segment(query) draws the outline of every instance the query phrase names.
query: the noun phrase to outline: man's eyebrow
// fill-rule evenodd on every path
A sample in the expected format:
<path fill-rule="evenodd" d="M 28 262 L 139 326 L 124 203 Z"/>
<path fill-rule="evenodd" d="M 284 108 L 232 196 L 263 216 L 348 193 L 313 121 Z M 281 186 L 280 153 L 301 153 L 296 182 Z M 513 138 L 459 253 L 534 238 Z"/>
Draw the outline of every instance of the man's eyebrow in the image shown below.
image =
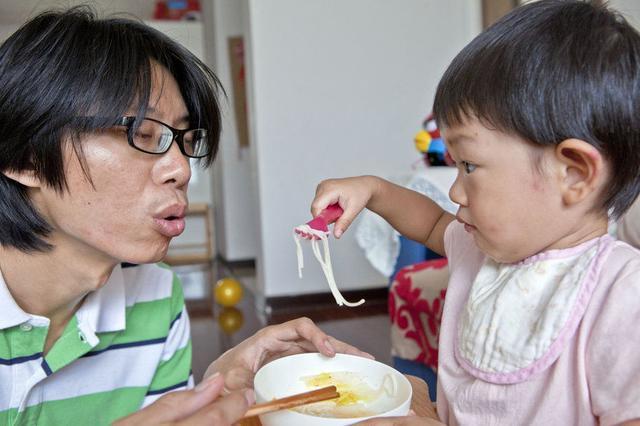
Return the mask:
<path fill-rule="evenodd" d="M 177 120 L 178 123 L 189 123 L 190 121 L 190 116 L 188 113 L 184 115 Z M 156 113 L 158 112 L 154 107 L 149 105 L 149 106 L 145 107 L 147 112 Z"/>

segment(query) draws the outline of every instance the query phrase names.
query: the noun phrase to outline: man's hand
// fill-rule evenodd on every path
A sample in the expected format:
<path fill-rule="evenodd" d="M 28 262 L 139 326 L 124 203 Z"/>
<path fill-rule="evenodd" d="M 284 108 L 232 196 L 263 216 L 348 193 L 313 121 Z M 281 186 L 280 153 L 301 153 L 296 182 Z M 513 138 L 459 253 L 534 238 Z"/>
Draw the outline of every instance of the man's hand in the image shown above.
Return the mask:
<path fill-rule="evenodd" d="M 220 375 L 212 375 L 192 390 L 171 392 L 165 395 L 149 406 L 113 424 L 117 426 L 158 425 L 205 426 L 217 425 L 228 426 L 233 424 L 242 417 L 254 400 L 253 391 L 236 392 L 220 397 L 224 387 L 224 378 Z"/>
<path fill-rule="evenodd" d="M 205 374 L 205 379 L 212 374 L 219 372 L 225 375 L 226 390 L 235 390 L 253 387 L 253 378 L 258 369 L 263 365 L 275 359 L 289 355 L 308 352 L 318 352 L 331 357 L 338 353 L 343 353 L 372 358 L 370 354 L 361 351 L 354 347 L 325 334 L 309 318 L 300 318 L 282 324 L 266 327 L 225 353 L 210 365 Z"/>

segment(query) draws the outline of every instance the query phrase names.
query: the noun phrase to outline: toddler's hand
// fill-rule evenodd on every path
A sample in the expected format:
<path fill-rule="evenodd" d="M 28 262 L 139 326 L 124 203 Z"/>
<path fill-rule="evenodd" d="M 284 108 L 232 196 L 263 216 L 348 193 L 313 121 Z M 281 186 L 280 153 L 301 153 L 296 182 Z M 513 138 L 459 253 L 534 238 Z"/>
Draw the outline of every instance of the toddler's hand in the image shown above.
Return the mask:
<path fill-rule="evenodd" d="M 328 206 L 333 204 L 338 203 L 344 211 L 343 215 L 336 221 L 333 232 L 335 237 L 339 238 L 347 229 L 356 217 L 366 206 L 375 193 L 377 186 L 377 178 L 370 176 L 360 176 L 338 179 L 331 179 L 323 181 L 317 186 L 315 197 L 311 205 L 311 212 L 313 217 L 317 216 L 320 212 Z"/>

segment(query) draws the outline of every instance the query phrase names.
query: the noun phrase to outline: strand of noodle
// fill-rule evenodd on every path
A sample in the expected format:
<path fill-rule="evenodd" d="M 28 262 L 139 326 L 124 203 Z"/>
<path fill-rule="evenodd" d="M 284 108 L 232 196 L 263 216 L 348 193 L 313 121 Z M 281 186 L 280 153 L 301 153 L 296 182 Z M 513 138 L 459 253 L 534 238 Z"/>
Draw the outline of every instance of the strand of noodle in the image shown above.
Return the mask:
<path fill-rule="evenodd" d="M 298 272 L 299 278 L 302 278 L 302 270 L 304 266 L 303 252 L 301 247 L 300 240 L 301 238 L 299 234 L 294 230 L 293 236 L 296 246 L 296 251 L 298 268 Z M 297 228 L 298 229 L 301 227 Z"/>
<path fill-rule="evenodd" d="M 341 306 L 344 304 L 348 304 L 339 291 L 336 284 L 332 269 L 328 248 L 328 242 L 326 237 L 321 240 L 323 243 L 325 256 L 323 258 L 319 247 L 318 240 L 312 239 L 311 244 L 312 250 L 315 257 L 320 264 L 331 291 L 338 305 Z"/>
<path fill-rule="evenodd" d="M 362 299 L 355 303 L 347 301 L 340 292 L 336 283 L 332 268 L 329 249 L 327 233 L 313 229 L 308 225 L 302 225 L 296 228 L 297 231 L 317 237 L 319 239 L 311 239 L 311 244 L 314 255 L 320 264 L 333 296 L 339 306 L 345 305 L 351 307 L 359 306 L 366 301 Z M 302 277 L 303 259 L 303 254 L 300 242 L 300 235 L 294 231 L 294 239 L 296 243 L 296 249 L 298 260 L 298 266 L 299 276 Z M 320 251 L 318 240 L 322 240 L 324 252 L 324 259 Z"/>
<path fill-rule="evenodd" d="M 397 385 L 396 378 L 392 375 L 388 373 L 383 377 L 383 380 L 381 386 L 384 390 L 387 396 L 391 398 L 395 396 L 397 392 Z"/>

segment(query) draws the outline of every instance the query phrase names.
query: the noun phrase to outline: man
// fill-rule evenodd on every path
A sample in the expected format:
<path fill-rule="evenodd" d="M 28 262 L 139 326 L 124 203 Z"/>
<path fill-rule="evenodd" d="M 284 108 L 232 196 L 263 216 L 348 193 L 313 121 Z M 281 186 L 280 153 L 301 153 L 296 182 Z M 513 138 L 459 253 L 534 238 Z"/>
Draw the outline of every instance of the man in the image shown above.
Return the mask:
<path fill-rule="evenodd" d="M 313 349 L 332 356 L 336 351 L 361 354 L 357 349 L 328 337 L 308 320 L 302 319 L 263 330 L 214 362 L 203 381 L 192 390 L 190 329 L 180 284 L 170 270 L 156 264 L 165 256 L 170 240 L 184 230 L 191 157 L 210 165 L 215 156 L 220 132 L 220 114 L 217 97 L 220 82 L 203 63 L 164 35 L 140 23 L 122 19 L 98 20 L 88 8 L 76 8 L 63 12 L 46 12 L 29 21 L 0 46 L 0 424 L 107 424 L 132 413 L 122 424 L 173 422 L 228 424 L 238 419 L 253 400 L 252 391 L 245 391 L 259 365 L 275 357 Z"/>

